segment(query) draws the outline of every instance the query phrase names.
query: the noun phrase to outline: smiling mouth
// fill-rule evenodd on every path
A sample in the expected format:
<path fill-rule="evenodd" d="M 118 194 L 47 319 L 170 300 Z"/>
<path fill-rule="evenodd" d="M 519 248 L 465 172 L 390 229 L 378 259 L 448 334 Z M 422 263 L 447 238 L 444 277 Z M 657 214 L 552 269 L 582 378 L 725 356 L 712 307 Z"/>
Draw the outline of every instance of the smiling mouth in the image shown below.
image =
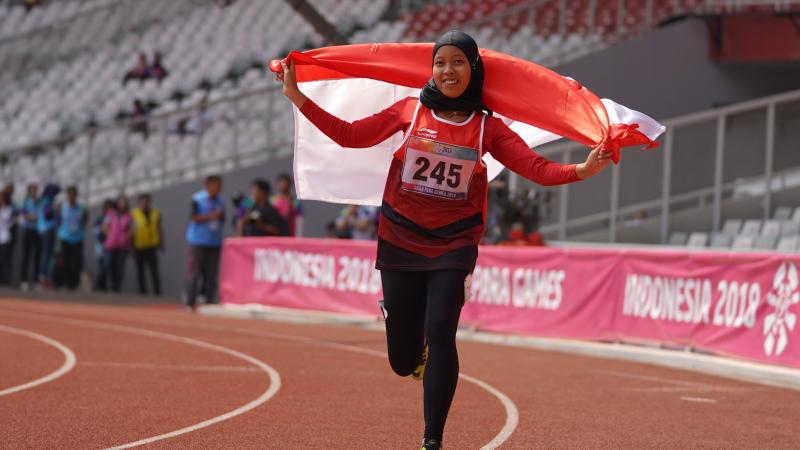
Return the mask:
<path fill-rule="evenodd" d="M 448 86 L 453 86 L 457 84 L 458 82 L 458 80 L 443 80 L 443 85 Z"/>

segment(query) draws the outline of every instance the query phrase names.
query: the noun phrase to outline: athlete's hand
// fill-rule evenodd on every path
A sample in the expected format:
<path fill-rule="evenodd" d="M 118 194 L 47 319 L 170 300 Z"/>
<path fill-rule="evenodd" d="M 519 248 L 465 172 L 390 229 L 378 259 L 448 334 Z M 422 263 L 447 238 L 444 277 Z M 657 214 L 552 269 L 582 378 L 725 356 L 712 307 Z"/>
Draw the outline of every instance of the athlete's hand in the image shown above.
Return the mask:
<path fill-rule="evenodd" d="M 601 172 L 612 160 L 612 152 L 606 149 L 605 141 L 592 150 L 587 157 L 586 161 L 577 165 L 576 170 L 578 177 L 582 179 L 587 179 Z"/>
<path fill-rule="evenodd" d="M 296 72 L 294 64 L 285 60 L 281 61 L 282 72 L 276 74 L 276 80 L 282 82 L 284 95 L 292 101 L 298 108 L 302 108 L 303 104 L 305 103 L 306 97 L 299 89 L 296 79 Z"/>

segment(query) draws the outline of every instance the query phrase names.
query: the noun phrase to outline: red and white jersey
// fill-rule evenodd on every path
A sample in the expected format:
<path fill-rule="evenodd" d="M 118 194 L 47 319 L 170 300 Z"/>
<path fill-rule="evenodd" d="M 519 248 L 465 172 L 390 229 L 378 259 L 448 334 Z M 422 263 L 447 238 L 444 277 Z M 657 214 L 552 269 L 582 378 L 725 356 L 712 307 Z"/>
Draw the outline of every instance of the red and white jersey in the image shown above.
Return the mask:
<path fill-rule="evenodd" d="M 484 229 L 488 171 L 481 157 L 488 153 L 511 170 L 539 184 L 552 185 L 578 181 L 575 165 L 549 161 L 530 149 L 522 139 L 499 119 L 477 112 L 461 123 L 444 120 L 420 104 L 418 98 L 408 97 L 374 115 L 351 122 L 344 121 L 322 109 L 311 100 L 307 100 L 300 112 L 334 143 L 352 149 L 370 147 L 394 138 L 395 133 L 403 132 L 390 160 L 381 202 L 377 268 L 391 270 L 473 269 L 477 256 L 477 246 Z M 338 182 L 350 185 L 363 183 L 363 178 L 349 176 Z M 345 163 L 341 161 L 328 162 L 318 170 L 331 171 L 328 165 Z M 338 154 L 367 155 L 357 149 Z"/>
<path fill-rule="evenodd" d="M 436 257 L 457 248 L 477 244 L 483 234 L 487 188 L 487 171 L 482 159 L 486 114 L 475 112 L 464 122 L 454 122 L 436 116 L 434 112 L 418 103 L 415 113 L 401 146 L 394 154 L 384 191 L 379 237 L 394 246 L 429 257 Z"/>

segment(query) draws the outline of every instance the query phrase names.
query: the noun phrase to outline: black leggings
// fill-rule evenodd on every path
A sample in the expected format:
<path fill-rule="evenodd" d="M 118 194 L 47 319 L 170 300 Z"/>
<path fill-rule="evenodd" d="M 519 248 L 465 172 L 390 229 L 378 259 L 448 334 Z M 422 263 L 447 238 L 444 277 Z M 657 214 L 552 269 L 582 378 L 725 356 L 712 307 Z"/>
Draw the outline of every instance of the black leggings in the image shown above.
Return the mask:
<path fill-rule="evenodd" d="M 442 439 L 447 416 L 457 385 L 459 366 L 456 342 L 456 334 L 460 313 L 465 300 L 464 281 L 469 272 L 461 270 L 409 271 L 392 271 L 382 270 L 381 275 L 385 306 L 387 311 L 386 326 L 389 361 L 393 370 L 400 376 L 409 376 L 419 364 L 426 340 L 429 347 L 429 355 L 423 381 L 424 397 L 425 439 Z"/>
<path fill-rule="evenodd" d="M 34 229 L 25 229 L 23 232 L 23 252 L 21 272 L 21 281 L 25 283 L 36 283 L 38 270 L 41 257 L 41 240 L 38 232 Z"/>

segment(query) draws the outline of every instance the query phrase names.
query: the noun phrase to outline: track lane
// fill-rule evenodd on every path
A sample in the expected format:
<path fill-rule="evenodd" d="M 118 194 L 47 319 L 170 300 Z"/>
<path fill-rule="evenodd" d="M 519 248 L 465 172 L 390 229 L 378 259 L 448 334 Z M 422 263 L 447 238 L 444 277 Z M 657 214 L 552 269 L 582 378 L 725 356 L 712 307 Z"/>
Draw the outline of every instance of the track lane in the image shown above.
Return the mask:
<path fill-rule="evenodd" d="M 792 391 L 655 366 L 500 345 L 460 342 L 462 370 L 492 382 L 506 393 L 520 406 L 519 428 L 501 448 L 800 448 L 796 424 L 800 418 L 800 393 Z M 231 434 L 236 434 L 242 448 L 270 448 L 266 443 L 279 442 L 290 448 L 345 448 L 369 443 L 372 448 L 409 448 L 408 443 L 416 443 L 421 423 L 416 419 L 419 391 L 413 384 L 392 376 L 384 362 L 375 366 L 369 359 L 330 354 L 318 356 L 305 345 L 269 337 L 273 332 L 381 351 L 385 350 L 382 333 L 335 326 L 310 326 L 196 316 L 148 311 L 130 318 L 114 320 L 157 322 L 180 333 L 195 333 L 242 343 L 248 348 L 268 347 L 278 352 L 279 370 L 291 373 L 298 383 L 277 396 L 273 405 L 286 420 L 267 415 L 247 414 L 232 421 L 169 442 L 166 448 L 217 448 L 232 444 Z M 475 430 L 499 430 L 503 424 L 503 410 L 486 393 L 461 383 L 446 434 L 448 448 L 478 448 Z M 123 313 L 81 307 L 81 314 L 92 317 Z M 717 402 L 686 401 L 681 397 L 709 398 Z M 52 311 L 76 311 L 56 305 Z M 295 402 L 279 401 L 284 393 Z M 307 357 L 296 362 L 298 351 Z M 302 416 L 306 426 L 294 421 Z M 327 419 L 333 426 L 318 423 Z"/>

